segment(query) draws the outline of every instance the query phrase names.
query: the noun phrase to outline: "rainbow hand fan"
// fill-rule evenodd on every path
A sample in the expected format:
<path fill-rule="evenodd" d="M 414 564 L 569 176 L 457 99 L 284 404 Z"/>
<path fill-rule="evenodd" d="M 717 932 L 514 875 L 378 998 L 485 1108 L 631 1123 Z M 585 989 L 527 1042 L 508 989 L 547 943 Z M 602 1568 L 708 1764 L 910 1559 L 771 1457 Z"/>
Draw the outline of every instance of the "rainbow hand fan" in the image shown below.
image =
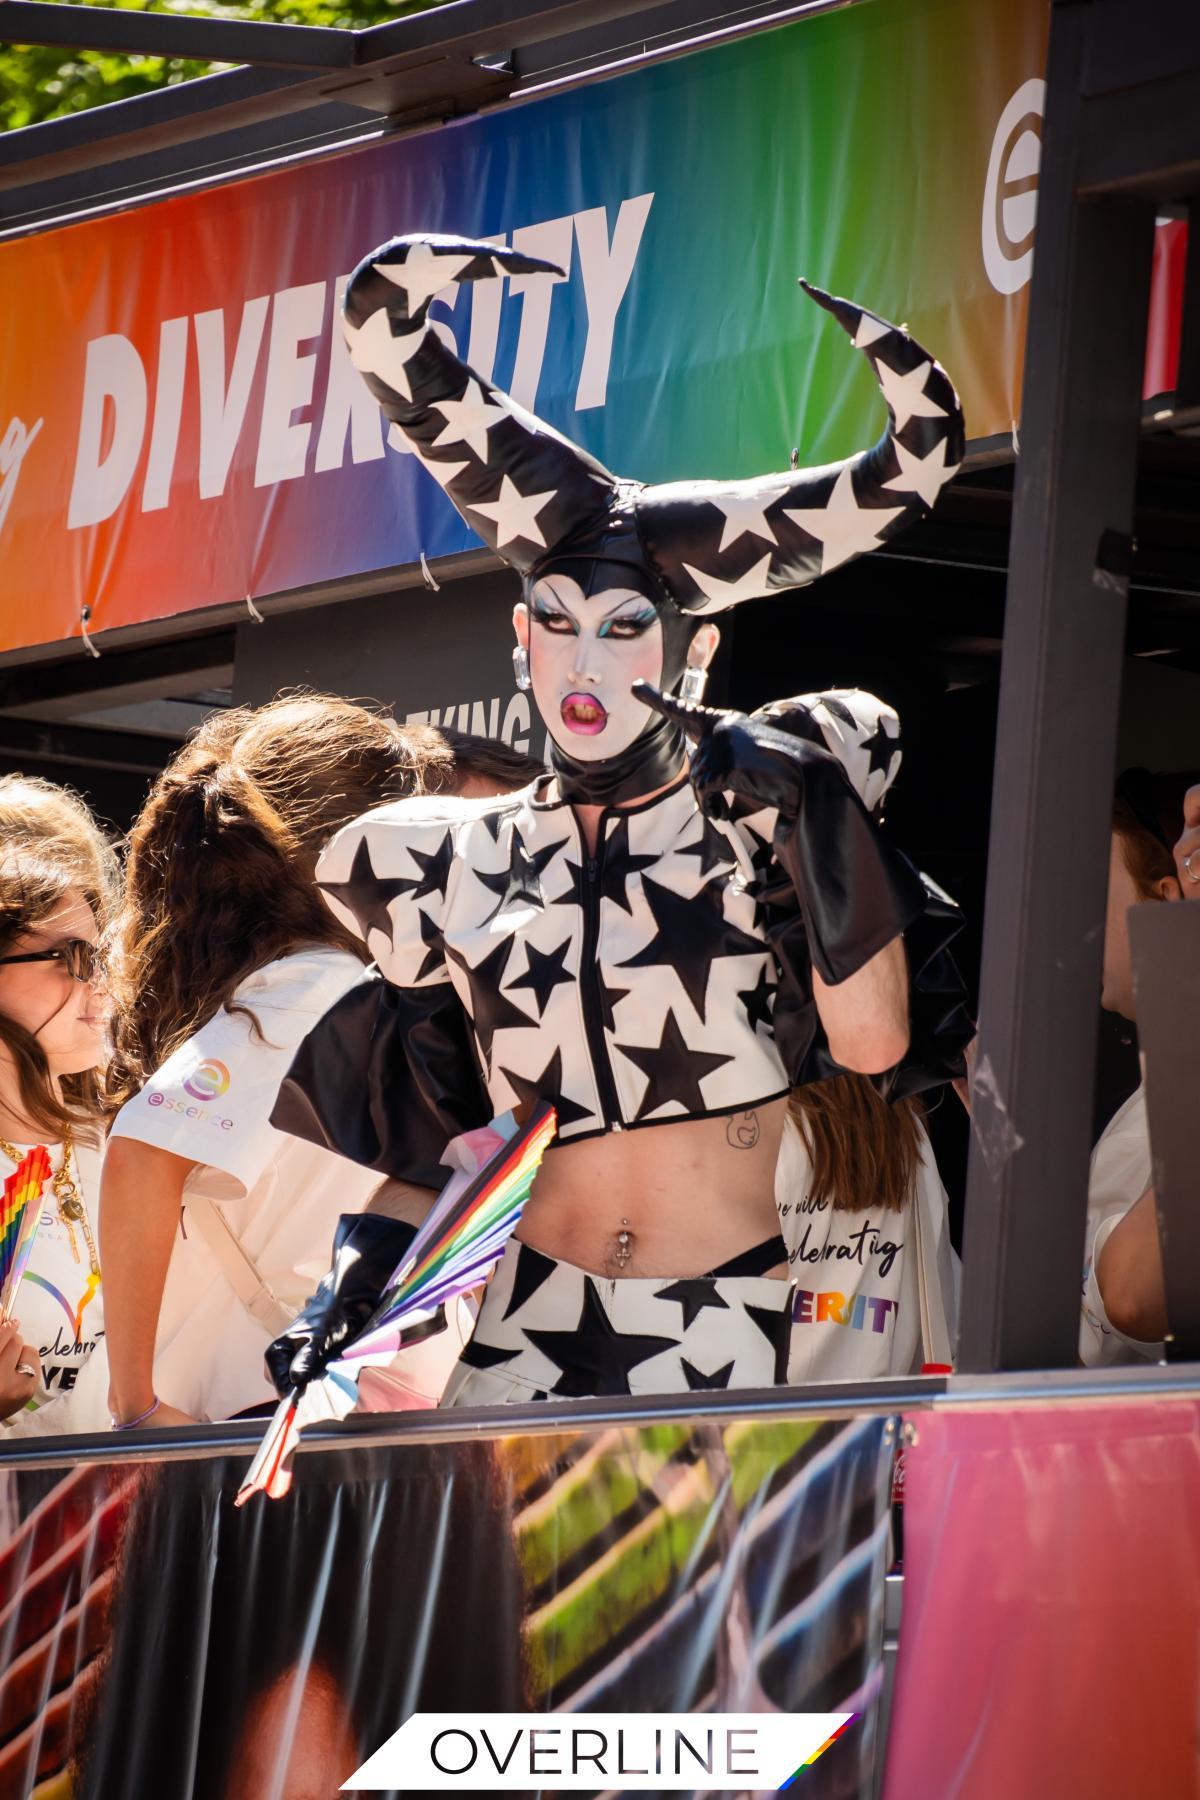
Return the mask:
<path fill-rule="evenodd" d="M 37 1146 L 27 1153 L 13 1173 L 5 1180 L 0 1208 L 0 1309 L 7 1317 L 11 1315 L 18 1287 L 27 1267 L 41 1217 L 40 1198 L 51 1173 L 50 1159 L 45 1147 Z"/>
<path fill-rule="evenodd" d="M 454 1171 L 408 1248 L 370 1320 L 320 1377 L 281 1401 L 235 1501 L 240 1506 L 259 1490 L 280 1499 L 292 1484 L 288 1465 L 304 1426 L 346 1416 L 356 1404 L 358 1375 L 365 1366 L 389 1363 L 399 1350 L 429 1334 L 438 1308 L 480 1282 L 496 1264 L 526 1205 L 540 1162 L 558 1127 L 554 1106 L 539 1101 L 525 1124 L 518 1126 L 512 1112 L 451 1140 L 442 1161 Z"/>

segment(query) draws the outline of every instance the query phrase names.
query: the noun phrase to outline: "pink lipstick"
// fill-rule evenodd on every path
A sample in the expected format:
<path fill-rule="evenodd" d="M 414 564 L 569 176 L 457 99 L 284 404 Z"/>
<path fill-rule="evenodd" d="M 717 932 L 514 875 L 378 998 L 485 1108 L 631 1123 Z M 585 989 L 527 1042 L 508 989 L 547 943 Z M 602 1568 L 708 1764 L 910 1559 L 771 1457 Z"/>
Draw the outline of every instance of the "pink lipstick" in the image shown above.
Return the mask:
<path fill-rule="evenodd" d="M 607 712 L 597 698 L 575 691 L 565 698 L 560 709 L 563 720 L 568 729 L 580 735 L 596 735 L 603 731 L 607 723 Z"/>

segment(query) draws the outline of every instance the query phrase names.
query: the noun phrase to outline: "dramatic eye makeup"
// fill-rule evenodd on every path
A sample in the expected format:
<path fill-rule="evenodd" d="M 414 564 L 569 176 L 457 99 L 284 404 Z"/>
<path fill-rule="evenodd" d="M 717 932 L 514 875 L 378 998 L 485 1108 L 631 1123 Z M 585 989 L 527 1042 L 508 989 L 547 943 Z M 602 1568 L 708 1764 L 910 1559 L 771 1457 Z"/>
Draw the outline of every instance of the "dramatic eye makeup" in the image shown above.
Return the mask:
<path fill-rule="evenodd" d="M 538 596 L 531 601 L 529 609 L 532 619 L 544 628 L 560 635 L 570 634 L 578 635 L 578 626 L 574 619 L 565 611 L 549 605 Z"/>
<path fill-rule="evenodd" d="M 632 612 L 625 612 L 617 614 L 604 621 L 598 633 L 599 638 L 631 639 L 642 635 L 653 626 L 658 615 L 652 606 L 647 605 Z"/>

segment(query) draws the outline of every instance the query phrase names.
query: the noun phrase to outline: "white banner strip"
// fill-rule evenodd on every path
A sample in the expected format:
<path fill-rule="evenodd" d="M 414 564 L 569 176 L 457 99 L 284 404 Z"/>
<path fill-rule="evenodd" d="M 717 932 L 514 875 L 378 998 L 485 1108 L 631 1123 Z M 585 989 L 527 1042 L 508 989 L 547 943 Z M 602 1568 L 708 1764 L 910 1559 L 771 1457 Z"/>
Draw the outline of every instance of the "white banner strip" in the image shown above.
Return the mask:
<path fill-rule="evenodd" d="M 793 1714 L 653 1714 L 601 1713 L 562 1715 L 415 1713 L 344 1785 L 343 1790 L 503 1791 L 536 1788 L 549 1779 L 555 1790 L 591 1790 L 615 1786 L 622 1791 L 740 1791 L 782 1788 L 825 1750 L 856 1715 L 834 1712 Z"/>

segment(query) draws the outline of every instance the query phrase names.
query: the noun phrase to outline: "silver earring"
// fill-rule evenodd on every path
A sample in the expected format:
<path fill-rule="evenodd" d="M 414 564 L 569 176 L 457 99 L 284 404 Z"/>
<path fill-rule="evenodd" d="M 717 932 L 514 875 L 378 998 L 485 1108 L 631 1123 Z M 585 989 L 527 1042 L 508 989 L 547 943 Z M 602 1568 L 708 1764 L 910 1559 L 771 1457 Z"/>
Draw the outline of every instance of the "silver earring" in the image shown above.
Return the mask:
<path fill-rule="evenodd" d="M 679 685 L 679 698 L 686 702 L 697 703 L 702 701 L 705 692 L 708 674 L 706 667 L 689 664 L 685 669 Z"/>
<path fill-rule="evenodd" d="M 515 682 L 517 688 L 522 691 L 528 691 L 531 686 L 531 677 L 527 652 L 524 646 L 517 644 L 512 651 L 512 658 Z"/>

